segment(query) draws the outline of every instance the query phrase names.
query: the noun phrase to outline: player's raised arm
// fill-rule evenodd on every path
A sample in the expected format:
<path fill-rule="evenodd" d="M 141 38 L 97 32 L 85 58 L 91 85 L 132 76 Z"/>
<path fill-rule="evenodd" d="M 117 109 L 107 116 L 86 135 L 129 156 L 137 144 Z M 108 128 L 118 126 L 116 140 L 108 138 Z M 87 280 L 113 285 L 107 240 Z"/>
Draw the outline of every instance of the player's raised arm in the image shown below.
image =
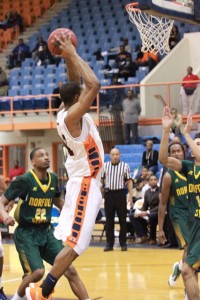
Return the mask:
<path fill-rule="evenodd" d="M 172 123 L 172 118 L 170 114 L 170 110 L 169 107 L 166 106 L 163 111 L 162 123 L 163 127 L 163 131 L 162 136 L 159 153 L 159 159 L 160 163 L 166 166 L 171 169 L 176 171 L 180 171 L 182 169 L 182 165 L 180 160 L 176 159 L 177 158 L 168 157 L 168 148 L 169 136 Z"/>
<path fill-rule="evenodd" d="M 98 79 L 90 67 L 77 53 L 71 41 L 70 36 L 67 36 L 63 41 L 59 39 L 60 45 L 61 50 L 62 48 L 62 55 L 70 64 L 70 68 L 75 69 L 82 78 L 85 85 L 85 89 L 81 91 L 79 97 L 79 101 L 70 107 L 67 118 L 68 119 L 68 123 L 80 121 L 83 115 L 88 111 L 99 91 L 100 87 L 100 83 Z"/>

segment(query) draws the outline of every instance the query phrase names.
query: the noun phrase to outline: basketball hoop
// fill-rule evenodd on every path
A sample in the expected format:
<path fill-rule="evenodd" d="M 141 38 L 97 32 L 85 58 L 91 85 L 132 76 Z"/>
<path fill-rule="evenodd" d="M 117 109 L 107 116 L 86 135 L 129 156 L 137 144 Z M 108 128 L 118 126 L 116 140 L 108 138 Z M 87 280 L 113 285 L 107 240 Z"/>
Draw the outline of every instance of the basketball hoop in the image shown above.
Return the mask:
<path fill-rule="evenodd" d="M 174 20 L 168 19 L 164 17 L 160 17 L 154 16 L 142 11 L 138 7 L 138 2 L 137 2 L 126 5 L 126 9 L 129 15 L 129 18 L 132 23 L 135 24 L 140 34 L 140 36 L 142 41 L 142 45 L 141 52 L 155 51 L 155 53 L 159 52 L 161 55 L 166 54 L 170 52 L 169 43 L 169 39 L 171 30 L 173 26 Z"/>

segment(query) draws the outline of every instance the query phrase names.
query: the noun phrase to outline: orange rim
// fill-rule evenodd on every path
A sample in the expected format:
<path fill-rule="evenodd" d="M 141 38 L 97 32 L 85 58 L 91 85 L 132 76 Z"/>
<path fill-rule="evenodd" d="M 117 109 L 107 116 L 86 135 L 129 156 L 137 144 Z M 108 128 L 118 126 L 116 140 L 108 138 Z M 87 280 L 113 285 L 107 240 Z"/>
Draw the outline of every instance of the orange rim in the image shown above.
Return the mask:
<path fill-rule="evenodd" d="M 137 9 L 138 3 L 139 2 L 134 2 L 126 5 L 126 10 L 129 12 L 135 11 L 136 12 L 140 12 L 141 11 L 138 7 Z"/>

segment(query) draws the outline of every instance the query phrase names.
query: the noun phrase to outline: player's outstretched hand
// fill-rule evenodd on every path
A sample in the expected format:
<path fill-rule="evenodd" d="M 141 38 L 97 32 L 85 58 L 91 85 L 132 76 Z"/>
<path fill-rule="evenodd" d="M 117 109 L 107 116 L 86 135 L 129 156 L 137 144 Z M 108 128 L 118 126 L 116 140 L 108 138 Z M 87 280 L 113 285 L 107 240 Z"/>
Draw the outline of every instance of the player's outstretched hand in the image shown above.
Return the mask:
<path fill-rule="evenodd" d="M 67 58 L 71 56 L 72 54 L 76 53 L 76 50 L 72 43 L 71 39 L 71 35 L 70 32 L 67 36 L 63 31 L 62 36 L 62 38 L 60 38 L 57 36 L 55 36 L 56 39 L 59 44 L 59 48 L 63 51 L 62 52 L 61 54 L 60 57 Z"/>
<path fill-rule="evenodd" d="M 183 130 L 183 134 L 186 135 L 186 134 L 190 134 L 190 133 L 192 129 L 192 121 L 193 123 L 192 119 L 192 115 L 190 113 L 187 118 L 187 122 Z"/>
<path fill-rule="evenodd" d="M 172 117 L 170 113 L 170 110 L 168 106 L 166 106 L 165 108 L 164 106 L 162 121 L 163 128 L 168 129 L 170 129 L 172 125 L 172 121 L 173 121 Z"/>

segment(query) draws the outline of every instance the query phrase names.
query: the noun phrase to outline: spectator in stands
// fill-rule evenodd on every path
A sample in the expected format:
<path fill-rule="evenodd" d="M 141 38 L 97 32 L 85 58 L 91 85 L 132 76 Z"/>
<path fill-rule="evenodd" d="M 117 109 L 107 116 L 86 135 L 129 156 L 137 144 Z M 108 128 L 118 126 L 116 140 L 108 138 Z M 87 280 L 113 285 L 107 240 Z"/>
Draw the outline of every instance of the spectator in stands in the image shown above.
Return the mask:
<path fill-rule="evenodd" d="M 170 33 L 169 42 L 169 47 L 171 51 L 177 44 L 179 42 L 181 38 L 181 36 L 179 32 L 178 26 L 175 25 L 174 24 Z"/>
<path fill-rule="evenodd" d="M 141 179 L 141 181 L 145 181 L 148 175 L 148 172 L 149 170 L 147 166 L 142 166 L 142 169 L 141 170 L 136 176 L 133 180 L 134 185 L 137 184 Z"/>
<path fill-rule="evenodd" d="M 150 72 L 157 64 L 159 59 L 158 54 L 157 52 L 156 54 L 156 50 L 142 52 L 141 50 L 137 50 L 138 53 L 136 58 L 135 62 L 138 68 L 141 66 L 148 66 Z"/>
<path fill-rule="evenodd" d="M 142 179 L 138 179 L 136 184 L 134 185 L 133 192 L 133 203 L 134 203 L 138 200 L 142 198 L 142 189 L 145 183 Z"/>
<path fill-rule="evenodd" d="M 119 219 L 120 229 L 119 240 L 122 252 L 127 250 L 126 237 L 126 220 L 127 212 L 126 191 L 125 189 L 127 186 L 129 194 L 128 197 L 130 206 L 132 206 L 132 196 L 133 188 L 129 165 L 121 161 L 120 160 L 120 151 L 115 148 L 110 151 L 110 155 L 111 161 L 104 163 L 104 168 L 102 176 L 102 185 L 104 189 L 105 208 L 106 224 L 106 236 L 107 242 L 104 251 L 112 251 L 114 244 L 114 225 L 115 211 Z"/>
<path fill-rule="evenodd" d="M 156 237 L 156 230 L 158 222 L 158 209 L 160 193 L 159 188 L 157 182 L 158 181 L 155 175 L 151 175 L 148 182 L 150 187 L 145 193 L 144 197 L 144 201 L 143 205 L 141 209 L 137 209 L 131 213 L 130 213 L 129 217 L 137 236 L 136 243 L 143 243 L 148 239 L 148 235 L 147 226 L 149 222 L 149 230 L 150 228 L 149 237 L 150 239 L 148 244 L 153 245 L 157 244 Z"/>
<path fill-rule="evenodd" d="M 11 69 L 15 67 L 20 67 L 23 60 L 25 60 L 25 58 L 30 57 L 30 55 L 29 46 L 25 44 L 22 38 L 20 38 L 18 44 L 13 50 L 9 56 L 8 67 Z"/>
<path fill-rule="evenodd" d="M 47 43 L 47 42 L 43 40 L 42 36 L 39 36 L 38 39 L 38 41 L 33 51 L 32 55 L 36 62 L 36 65 L 40 66 L 41 65 L 47 65 L 49 62 L 52 63 L 52 57 L 48 48 Z"/>
<path fill-rule="evenodd" d="M 109 66 L 109 61 L 110 59 L 114 59 L 115 61 L 117 54 L 119 54 L 121 52 L 120 47 L 124 47 L 124 51 L 130 53 L 131 55 L 132 50 L 130 45 L 129 44 L 128 38 L 123 38 L 121 39 L 122 43 L 121 46 L 118 47 L 113 47 L 108 50 L 109 51 L 101 52 L 102 55 L 107 55 L 107 63 Z"/>
<path fill-rule="evenodd" d="M 8 88 L 8 82 L 6 73 L 0 66 L 0 96 L 7 96 Z"/>
<path fill-rule="evenodd" d="M 182 115 L 179 113 L 178 113 L 176 108 L 172 108 L 171 111 L 172 118 L 173 120 L 172 124 L 171 129 L 175 136 L 181 137 L 181 133 L 182 121 Z"/>
<path fill-rule="evenodd" d="M 141 112 L 141 108 L 139 99 L 137 99 L 137 95 L 133 93 L 133 90 L 129 90 L 127 93 L 127 97 L 123 100 L 122 107 L 123 105 L 124 119 L 124 128 L 125 140 L 125 144 L 130 144 L 131 142 L 131 131 L 132 133 L 133 144 L 138 144 L 138 122 L 139 116 Z"/>
<path fill-rule="evenodd" d="M 101 49 L 97 49 L 94 53 L 93 51 L 93 54 L 96 58 L 97 62 L 98 61 L 104 60 L 104 59 L 101 53 Z"/>
<path fill-rule="evenodd" d="M 13 169 L 12 167 L 9 172 L 9 177 L 12 182 L 17 176 L 22 175 L 25 173 L 24 167 L 23 169 L 19 164 L 19 161 L 17 160 L 15 160 L 14 163 Z"/>
<path fill-rule="evenodd" d="M 125 78 L 126 81 L 128 78 L 129 77 L 135 77 L 136 73 L 136 71 L 138 68 L 135 62 L 132 61 L 132 57 L 130 56 L 128 56 L 125 61 L 125 62 L 120 65 L 118 75 L 120 77 Z"/>
<path fill-rule="evenodd" d="M 16 27 L 14 26 L 19 26 L 20 33 L 21 32 L 23 32 L 23 23 L 22 16 L 16 11 L 9 11 L 11 12 L 7 12 L 5 16 L 5 20 L 2 22 L 0 22 L 0 29 L 4 29 L 5 30 L 9 28 Z"/>
<path fill-rule="evenodd" d="M 124 45 L 120 45 L 120 50 L 116 56 L 115 61 L 115 66 L 116 68 L 120 68 L 125 63 L 127 58 L 132 56 L 131 55 L 127 50 L 126 52 L 125 47 Z"/>
<path fill-rule="evenodd" d="M 192 72 L 193 70 L 191 66 L 190 65 L 187 69 L 187 74 L 183 79 L 183 81 L 180 93 L 182 105 L 182 113 L 183 115 L 194 114 L 195 110 L 195 102 L 197 98 L 197 84 L 199 83 L 190 83 L 187 81 L 195 81 L 199 80 L 199 77 L 198 76 L 193 74 Z"/>
<path fill-rule="evenodd" d="M 55 109 L 55 108 L 57 109 L 59 108 L 62 101 L 60 97 L 58 96 L 54 97 L 52 97 L 52 108 Z M 58 87 L 57 87 L 53 90 L 52 94 L 60 94 L 60 89 L 63 85 L 63 83 L 61 80 L 58 84 Z M 57 115 L 57 111 L 54 111 L 53 114 L 56 115 Z"/>
<path fill-rule="evenodd" d="M 149 140 L 146 141 L 146 151 L 143 152 L 142 161 L 142 166 L 146 166 L 150 171 L 152 171 L 155 175 L 158 170 L 158 151 L 153 149 L 153 141 L 149 139 Z"/>

